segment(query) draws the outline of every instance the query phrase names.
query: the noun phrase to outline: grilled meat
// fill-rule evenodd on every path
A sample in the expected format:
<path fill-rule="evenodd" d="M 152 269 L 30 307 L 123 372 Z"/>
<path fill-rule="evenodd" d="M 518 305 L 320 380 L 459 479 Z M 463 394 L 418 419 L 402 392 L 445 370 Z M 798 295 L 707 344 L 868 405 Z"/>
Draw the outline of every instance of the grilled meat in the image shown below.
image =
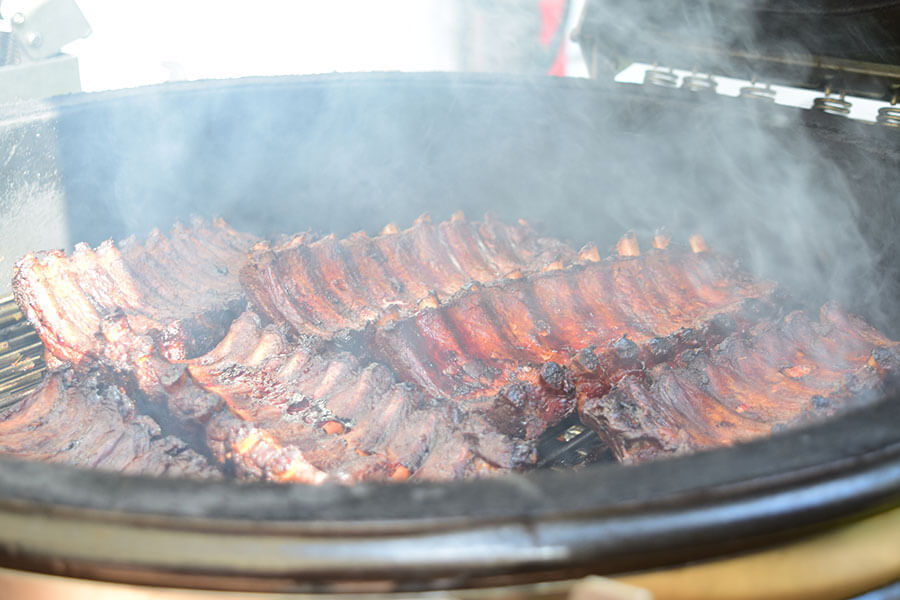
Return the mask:
<path fill-rule="evenodd" d="M 752 278 L 720 255 L 661 249 L 637 258 L 617 258 L 560 269 L 486 286 L 472 285 L 437 308 L 423 310 L 413 316 L 373 330 L 370 343 L 376 355 L 408 381 L 413 381 L 434 397 L 448 397 L 459 403 L 494 396 L 494 415 L 525 430 L 530 439 L 564 417 L 574 407 L 575 387 L 603 388 L 618 372 L 665 360 L 680 348 L 713 343 L 732 330 L 756 321 L 763 313 L 774 313 L 773 284 Z"/>
<path fill-rule="evenodd" d="M 414 387 L 397 383 L 389 369 L 377 363 L 363 364 L 350 354 L 328 350 L 308 340 L 293 345 L 275 326 L 263 327 L 258 316 L 248 311 L 238 318 L 219 346 L 205 356 L 188 362 L 192 381 L 224 398 L 229 411 L 215 418 L 208 429 L 210 446 L 221 461 L 231 460 L 239 475 L 277 480 L 297 480 L 317 483 L 329 478 L 344 481 L 415 478 L 448 479 L 518 467 L 535 462 L 532 448 L 495 432 L 475 415 L 468 418 L 444 401 L 428 398 Z"/>
<path fill-rule="evenodd" d="M 81 244 L 69 257 L 58 251 L 29 254 L 16 265 L 15 297 L 45 342 L 54 374 L 18 411 L 82 411 L 87 402 L 100 406 L 98 423 L 64 427 L 51 418 L 43 431 L 64 431 L 56 440 L 10 437 L 9 449 L 31 456 L 51 456 L 66 437 L 87 450 L 100 446 L 103 431 L 117 431 L 114 451 L 80 454 L 62 450 L 59 456 L 125 469 L 204 473 L 210 468 L 178 438 L 162 437 L 152 418 L 137 416 L 129 397 L 172 432 L 243 478 L 306 482 L 415 479 L 445 480 L 535 467 L 542 435 L 575 415 L 596 430 L 619 459 L 632 462 L 749 439 L 782 426 L 803 423 L 882 394 L 900 370 L 898 346 L 861 321 L 828 304 L 817 323 L 801 312 L 782 317 L 787 305 L 773 283 L 754 278 L 694 236 L 689 249 L 671 246 L 667 237 L 657 234 L 650 252 L 642 253 L 635 237 L 627 234 L 616 246 L 618 256 L 602 260 L 594 245 L 575 252 L 560 241 L 538 237 L 525 224 L 469 223 L 460 215 L 437 225 L 422 217 L 406 231 L 390 226 L 373 238 L 359 232 L 345 239 L 304 234 L 273 245 L 233 231 L 221 222 L 176 226 L 168 237 L 154 232 L 146 242 L 105 243 L 93 250 Z M 8 412 L 7 422 L 32 427 L 39 419 Z M 122 440 L 135 437 L 130 459 Z"/>
<path fill-rule="evenodd" d="M 680 353 L 675 360 L 647 370 L 627 374 L 608 394 L 580 398 L 580 416 L 607 442 L 619 460 L 637 463 L 668 455 L 685 453 L 752 439 L 785 427 L 801 425 L 884 396 L 887 385 L 894 385 L 900 370 L 900 345 L 831 303 L 821 309 L 818 322 L 802 312 L 794 312 L 777 321 L 763 321 L 748 332 L 732 334 L 714 348 L 697 348 Z"/>
<path fill-rule="evenodd" d="M 175 224 L 168 237 L 154 230 L 142 245 L 131 238 L 117 245 L 108 240 L 94 249 L 80 243 L 69 256 L 59 250 L 26 254 L 16 265 L 13 281 L 15 298 L 45 344 L 49 366 L 68 364 L 83 372 L 103 365 L 118 372 L 129 393 L 144 396 L 180 418 L 186 414 L 177 384 L 184 368 L 171 362 L 204 353 L 222 338 L 234 317 L 243 309 L 246 301 L 237 276 L 256 237 L 236 232 L 219 219 L 209 223 L 195 218 L 190 225 Z"/>
<path fill-rule="evenodd" d="M 401 231 L 389 226 L 382 234 L 371 238 L 360 232 L 340 241 L 331 235 L 317 240 L 304 234 L 274 247 L 262 242 L 256 247 L 247 266 L 241 271 L 241 280 L 255 306 L 273 322 L 289 324 L 296 332 L 330 338 L 341 330 L 358 330 L 387 312 L 396 316 L 413 315 L 421 306 L 436 305 L 471 281 L 491 282 L 513 272 L 532 272 L 559 260 L 571 261 L 574 254 L 568 246 L 556 240 L 537 237 L 525 224 L 510 226 L 492 219 L 469 224 L 459 212 L 452 220 L 433 225 L 427 216 L 417 220 L 411 228 Z"/>
<path fill-rule="evenodd" d="M 155 352 L 169 359 L 179 359 L 204 353 L 223 336 L 231 320 L 242 310 L 245 300 L 238 279 L 238 273 L 246 260 L 246 252 L 256 241 L 254 237 L 236 232 L 220 220 L 209 223 L 195 219 L 189 226 L 176 224 L 168 237 L 154 230 L 142 245 L 131 238 L 117 245 L 108 240 L 94 249 L 79 243 L 70 256 L 59 250 L 29 253 L 16 264 L 13 286 L 17 302 L 36 329 L 47 349 L 50 363 L 68 362 L 77 367 L 91 368 L 98 359 L 118 368 L 132 369 L 142 356 Z"/>
<path fill-rule="evenodd" d="M 37 389 L 19 403 L 0 413 L 0 452 L 30 459 L 136 474 L 214 478 L 221 477 L 220 472 L 178 438 L 163 435 L 158 424 L 148 416 L 138 414 L 133 401 L 116 386 L 105 383 L 99 373 L 76 374 L 70 369 L 60 369 L 48 376 Z"/>

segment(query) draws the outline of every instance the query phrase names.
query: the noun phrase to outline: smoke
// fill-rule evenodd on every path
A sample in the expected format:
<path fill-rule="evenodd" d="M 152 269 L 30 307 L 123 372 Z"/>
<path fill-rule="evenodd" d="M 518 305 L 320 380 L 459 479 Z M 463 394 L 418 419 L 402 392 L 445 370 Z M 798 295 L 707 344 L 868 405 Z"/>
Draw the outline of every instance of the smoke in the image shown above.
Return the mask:
<path fill-rule="evenodd" d="M 0 298 L 10 294 L 12 273 L 15 262 L 26 253 L 36 249 L 64 246 L 68 243 L 66 200 L 55 160 L 56 138 L 54 130 L 44 119 L 43 107 L 36 103 L 29 106 L 28 116 L 14 115 L 0 122 L 0 223 Z"/>
<path fill-rule="evenodd" d="M 706 236 L 712 247 L 739 256 L 751 271 L 779 281 L 802 303 L 813 306 L 833 297 L 890 330 L 896 329 L 893 228 L 885 224 L 896 222 L 897 192 L 887 183 L 889 163 L 870 155 L 872 129 L 839 118 L 742 98 L 703 97 L 684 90 L 659 90 L 625 85 L 607 95 L 579 90 L 553 107 L 545 104 L 550 94 L 537 86 L 517 99 L 524 106 L 506 108 L 525 115 L 535 137 L 504 131 L 511 143 L 503 145 L 490 170 L 498 178 L 525 179 L 524 185 L 484 183 L 495 206 L 529 216 L 551 234 L 567 233 L 576 243 L 598 240 L 609 247 L 623 231 L 634 230 L 646 243 L 659 226 L 683 242 L 694 231 Z M 601 84 L 629 61 L 654 63 L 713 75 L 765 80 L 766 71 L 747 56 L 780 56 L 793 67 L 773 73 L 779 80 L 831 85 L 840 92 L 841 78 L 825 81 L 802 65 L 812 53 L 868 52 L 883 28 L 865 11 L 829 15 L 806 5 L 722 3 L 713 1 L 635 2 L 624 0 L 593 0 L 588 3 L 578 30 L 586 61 Z M 541 62 L 531 41 L 535 33 L 534 2 L 469 2 L 469 20 L 479 26 L 488 21 L 497 33 L 493 50 L 485 51 L 483 36 L 476 32 L 463 52 L 474 69 L 539 73 Z M 592 97 L 593 102 L 573 97 L 582 94 Z M 519 195 L 507 198 L 513 187 Z"/>
<path fill-rule="evenodd" d="M 741 256 L 750 270 L 785 283 L 799 300 L 813 304 L 833 297 L 884 326 L 896 329 L 896 283 L 886 271 L 895 255 L 891 223 L 896 221 L 897 192 L 884 182 L 889 164 L 869 154 L 865 138 L 882 133 L 837 117 L 782 107 L 743 98 L 701 97 L 684 90 L 636 89 L 631 93 L 643 96 L 616 136 L 613 159 L 597 166 L 615 196 L 608 204 L 608 216 L 618 227 L 635 230 L 647 240 L 655 227 L 665 226 L 683 238 L 690 230 L 705 234 L 711 246 Z M 628 2 L 605 0 L 588 3 L 580 33 L 587 60 L 601 56 L 592 66 L 600 79 L 613 74 L 602 69 L 631 59 L 715 75 L 766 79 L 745 56 L 781 56 L 789 63 L 801 64 L 811 53 L 832 50 L 840 45 L 827 46 L 836 20 L 801 6 L 747 6 L 713 2 Z M 838 29 L 842 44 L 867 50 L 873 37 L 870 16 L 850 14 Z M 806 68 L 794 67 L 792 72 L 775 74 L 800 82 L 816 80 Z M 626 163 L 632 177 L 622 177 L 617 165 Z"/>
<path fill-rule="evenodd" d="M 883 275 L 894 254 L 895 176 L 871 150 L 872 128 L 809 112 L 737 98 L 701 98 L 686 91 L 613 84 L 610 71 L 594 81 L 494 74 L 341 74 L 180 83 L 142 89 L 56 99 L 54 167 L 65 190 L 71 241 L 98 242 L 167 227 L 178 218 L 223 216 L 236 227 L 269 236 L 310 229 L 342 235 L 362 228 L 373 234 L 390 221 L 406 227 L 423 211 L 441 220 L 460 208 L 472 219 L 492 211 L 511 221 L 524 216 L 544 233 L 610 248 L 624 231 L 634 230 L 645 245 L 656 228 L 665 227 L 676 243 L 700 232 L 712 248 L 735 254 L 753 271 L 784 283 L 801 300 L 814 304 L 834 297 L 884 326 L 896 321 L 897 309 L 884 302 L 895 284 Z M 673 5 L 661 16 L 658 3 L 590 2 L 604 53 L 666 64 L 665 42 L 682 34 L 695 41 L 705 37 L 752 51 L 759 38 L 751 20 L 721 29 L 722 18 L 708 5 L 697 3 L 690 12 Z M 536 34 L 534 2 L 505 2 L 489 10 L 504 15 L 504 33 L 496 38 L 505 53 L 521 58 Z M 682 48 L 675 57 L 714 74 L 740 72 L 746 66 L 709 60 Z M 545 57 L 534 55 L 526 71 L 535 72 Z M 460 3 L 459 15 L 485 4 Z M 30 176 L 22 173 L 21 190 Z"/>

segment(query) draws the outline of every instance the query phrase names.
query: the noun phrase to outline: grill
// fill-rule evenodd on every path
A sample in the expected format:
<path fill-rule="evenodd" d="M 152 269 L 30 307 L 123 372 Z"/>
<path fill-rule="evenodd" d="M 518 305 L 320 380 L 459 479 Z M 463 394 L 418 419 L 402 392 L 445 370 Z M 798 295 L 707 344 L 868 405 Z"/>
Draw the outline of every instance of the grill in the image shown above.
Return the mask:
<path fill-rule="evenodd" d="M 105 580 L 247 590 L 335 591 L 427 590 L 531 583 L 648 568 L 761 547 L 894 505 L 899 491 L 897 402 L 887 401 L 822 426 L 740 447 L 633 468 L 599 464 L 573 469 L 554 469 L 593 452 L 590 440 L 565 429 L 553 433 L 575 446 L 562 456 L 545 449 L 546 470 L 526 476 L 450 484 L 366 485 L 347 488 L 150 480 L 0 458 L 3 561 L 9 567 L 74 575 Z M 686 239 L 698 224 L 676 216 L 676 208 L 697 216 L 711 206 L 727 212 L 717 193 L 725 147 L 739 156 L 746 137 L 738 133 L 701 153 L 692 176 L 705 185 L 679 189 L 667 150 L 648 154 L 646 140 L 678 140 L 678 133 L 714 119 L 733 123 L 747 117 L 741 106 L 683 100 L 676 106 L 647 90 L 615 87 L 588 81 L 556 81 L 469 75 L 330 76 L 198 83 L 67 98 L 7 114 L 0 124 L 0 141 L 21 140 L 2 182 L 4 189 L 43 189 L 26 201 L 31 208 L 65 199 L 70 238 L 97 243 L 109 235 L 145 234 L 129 223 L 165 225 L 192 212 L 223 215 L 236 226 L 266 233 L 272 215 L 287 215 L 279 230 L 312 227 L 344 234 L 360 225 L 343 223 L 320 203 L 341 203 L 373 222 L 405 221 L 441 203 L 478 215 L 488 197 L 494 210 L 556 227 L 573 238 L 618 240 L 620 198 L 666 198 L 677 205 L 652 220 L 669 224 L 672 239 Z M 876 212 L 860 212 L 864 228 L 886 250 L 878 277 L 886 291 L 896 279 L 890 196 L 895 171 L 880 167 L 898 159 L 892 137 L 875 138 L 867 126 L 822 113 L 802 126 L 806 136 L 821 143 L 830 165 L 861 176 L 849 178 L 849 190 Z M 574 160 L 606 154 L 616 167 L 600 174 L 587 168 L 568 184 L 534 168 L 535 149 L 550 145 Z M 773 171 L 740 193 L 772 197 L 791 172 Z M 164 158 L 161 149 L 184 156 L 198 143 L 213 151 L 208 162 L 179 166 Z M 427 151 L 396 153 L 396 135 L 413 140 L 428 123 Z M 771 132 L 793 153 L 797 128 L 774 125 Z M 521 205 L 530 194 L 557 199 L 557 205 Z M 265 139 L 263 155 L 246 154 L 246 145 Z M 707 235 L 710 245 L 727 248 L 728 237 L 739 237 Z M 353 133 L 333 128 L 334 119 L 355 124 Z M 302 201 L 283 212 L 284 200 L 300 193 Z M 357 178 L 338 177 L 347 164 L 355 165 Z M 243 169 L 255 172 L 249 180 L 226 177 Z M 892 316 L 886 312 L 878 323 L 891 333 Z M 198 117 L 209 125 L 183 133 Z M 524 107 L 518 100 L 526 91 L 535 102 Z M 161 196 L 170 200 L 165 207 L 148 201 Z M 788 269 L 780 278 L 804 281 Z M 580 217 L 559 221 L 563 209 Z M 849 294 L 857 304 L 872 297 Z M 613 140 L 618 154 L 606 153 Z"/>
<path fill-rule="evenodd" d="M 6 108 L 0 115 L 0 148 L 15 148 L 0 175 L 0 195 L 10 206 L 7 230 L 24 232 L 8 244 L 28 247 L 34 215 L 65 215 L 65 227 L 52 244 L 141 236 L 192 214 L 224 216 L 233 226 L 263 235 L 308 229 L 346 234 L 361 227 L 374 231 L 388 221 L 410 222 L 422 212 L 461 209 L 474 216 L 490 209 L 508 218 L 523 217 L 555 234 L 576 240 L 617 240 L 625 225 L 647 232 L 666 224 L 673 239 L 685 241 L 698 229 L 716 249 L 767 264 L 767 275 L 816 300 L 834 295 L 894 337 L 900 337 L 900 306 L 884 299 L 900 296 L 900 251 L 893 226 L 900 214 L 894 198 L 900 149 L 894 128 L 860 124 L 823 111 L 801 113 L 765 102 L 770 79 L 755 79 L 741 99 L 615 85 L 605 81 L 561 81 L 511 76 L 371 74 L 273 78 L 163 85 L 145 89 L 73 96 Z M 637 572 L 790 543 L 878 513 L 888 531 L 900 496 L 900 402 L 890 398 L 822 425 L 748 444 L 636 467 L 615 466 L 595 435 L 574 422 L 563 423 L 544 437 L 540 472 L 483 481 L 317 488 L 222 482 L 160 481 L 0 458 L 0 561 L 7 568 L 124 583 L 267 592 L 490 595 L 563 597 L 578 577 Z M 853 205 L 849 215 L 879 256 L 870 269 L 845 274 L 841 290 L 827 285 L 844 226 L 836 218 L 815 234 L 827 238 L 819 270 L 797 271 L 785 222 L 751 225 L 737 218 L 737 206 L 762 197 L 776 203 L 796 182 L 792 167 L 809 167 L 818 177 L 812 184 L 823 198 L 843 198 Z M 14 403 L 43 373 L 39 345 L 10 304 L 3 304 L 1 339 L 8 349 L 0 364 L 12 368 L 0 405 Z M 753 131 L 764 131 L 781 160 L 743 172 Z M 888 582 L 898 574 L 887 567 L 859 587 L 825 589 L 848 596 Z M 688 87 L 710 91 L 709 65 L 700 64 Z M 659 67 L 648 77 L 672 83 L 668 67 Z M 761 124 L 752 119 L 760 104 L 770 117 Z M 689 136 L 696 143 L 688 156 L 680 144 Z"/>

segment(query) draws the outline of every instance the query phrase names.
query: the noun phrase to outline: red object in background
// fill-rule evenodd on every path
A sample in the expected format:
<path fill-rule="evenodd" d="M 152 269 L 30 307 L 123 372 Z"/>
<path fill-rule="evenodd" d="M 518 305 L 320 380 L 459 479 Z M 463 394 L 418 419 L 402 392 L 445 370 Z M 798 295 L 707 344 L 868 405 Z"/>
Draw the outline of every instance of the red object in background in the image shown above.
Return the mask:
<path fill-rule="evenodd" d="M 565 28 L 566 24 L 562 22 L 565 17 L 567 0 L 538 0 L 541 22 L 541 26 L 539 34 L 539 43 L 546 48 L 553 42 L 559 29 Z M 562 32 L 558 50 L 553 63 L 548 71 L 548 75 L 559 76 L 566 76 L 565 44 L 564 33 Z"/>

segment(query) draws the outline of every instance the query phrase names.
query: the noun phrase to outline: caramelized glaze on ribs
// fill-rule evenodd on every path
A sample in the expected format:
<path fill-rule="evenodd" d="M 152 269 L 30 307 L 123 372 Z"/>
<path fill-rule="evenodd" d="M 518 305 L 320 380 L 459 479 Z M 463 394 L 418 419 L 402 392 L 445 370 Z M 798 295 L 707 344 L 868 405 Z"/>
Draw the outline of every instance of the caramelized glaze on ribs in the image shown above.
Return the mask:
<path fill-rule="evenodd" d="M 115 386 L 106 384 L 95 374 L 79 378 L 69 369 L 61 369 L 49 375 L 36 390 L 18 404 L 0 413 L 0 452 L 30 459 L 136 474 L 203 477 L 219 477 L 219 471 L 209 466 L 206 460 L 177 438 L 163 435 L 158 424 L 147 416 L 138 414 L 131 399 Z"/>
<path fill-rule="evenodd" d="M 556 261 L 573 259 L 574 254 L 568 246 L 556 240 L 538 237 L 524 224 L 510 226 L 491 219 L 474 223 L 467 222 L 459 213 L 452 220 L 433 225 L 428 217 L 419 218 L 409 229 L 386 228 L 387 232 L 371 238 L 361 232 L 339 240 L 333 236 L 312 240 L 307 233 L 275 247 L 263 242 L 255 248 L 250 261 L 241 273 L 241 279 L 253 303 L 263 314 L 276 323 L 287 323 L 298 333 L 330 337 L 342 330 L 360 329 L 385 313 L 400 316 L 413 314 L 423 306 L 434 306 L 471 281 L 491 282 L 515 271 L 532 272 Z"/>
<path fill-rule="evenodd" d="M 441 403 L 427 398 L 415 387 L 397 383 L 389 369 L 375 362 L 364 366 L 351 354 L 329 351 L 304 343 L 292 344 L 273 326 L 263 327 L 255 313 L 247 312 L 236 320 L 225 339 L 207 355 L 189 362 L 189 370 L 194 382 L 224 398 L 229 411 L 215 418 L 208 430 L 210 447 L 221 462 L 232 461 L 240 476 L 318 483 L 327 479 L 346 481 L 417 478 L 450 479 L 520 466 L 533 457 L 517 442 L 486 430 L 479 436 L 466 435 L 474 420 L 455 423 Z"/>
<path fill-rule="evenodd" d="M 130 362 L 146 354 L 145 350 L 135 351 L 138 346 L 151 347 L 164 357 L 178 359 L 204 352 L 223 336 L 229 324 L 246 302 L 238 280 L 238 273 L 255 238 L 235 231 L 219 219 L 210 223 L 195 219 L 190 226 L 176 224 L 168 237 L 154 230 L 142 245 L 131 238 L 117 245 L 108 240 L 94 249 L 79 243 L 70 256 L 59 250 L 30 253 L 17 262 L 14 273 L 13 286 L 17 302 L 37 330 L 51 358 L 78 366 L 100 360 L 125 369 L 131 368 Z"/>
<path fill-rule="evenodd" d="M 606 395 L 581 398 L 580 415 L 609 445 L 618 459 L 628 462 L 642 462 L 665 455 L 678 454 L 745 441 L 784 427 L 804 424 L 884 396 L 888 383 L 900 373 L 900 344 L 891 341 L 856 317 L 849 315 L 832 303 L 822 307 L 818 322 L 801 312 L 794 312 L 777 321 L 763 321 L 748 332 L 733 334 L 713 348 L 699 348 L 682 352 L 675 360 L 644 371 L 629 373 Z"/>
<path fill-rule="evenodd" d="M 649 252 L 642 253 L 636 237 L 628 234 L 615 246 L 619 256 L 602 260 L 595 245 L 576 252 L 560 241 L 537 237 L 525 224 L 468 223 L 459 215 L 437 226 L 424 217 L 402 232 L 392 225 L 373 238 L 359 232 L 345 239 L 304 234 L 274 245 L 235 232 L 221 222 L 177 225 L 168 237 L 155 232 L 144 242 L 105 243 L 93 250 L 80 244 L 70 256 L 57 251 L 29 254 L 16 265 L 15 297 L 41 336 L 57 370 L 23 406 L 6 414 L 9 427 L 37 427 L 46 434 L 33 440 L 11 433 L 9 451 L 105 468 L 205 474 L 209 468 L 177 438 L 163 437 L 152 419 L 135 415 L 132 406 L 116 421 L 111 407 L 130 405 L 123 390 L 168 419 L 171 431 L 203 438 L 202 449 L 241 478 L 304 482 L 460 478 L 534 467 L 539 437 L 575 412 L 601 435 L 621 460 L 630 461 L 737 442 L 860 403 L 884 391 L 900 368 L 897 345 L 855 318 L 828 304 L 817 323 L 798 312 L 779 320 L 785 304 L 772 283 L 753 278 L 693 235 L 689 251 L 657 233 Z M 95 424 L 71 425 L 55 415 L 71 415 L 90 403 L 101 417 Z M 107 452 L 102 435 L 120 436 Z M 36 414 L 51 414 L 45 429 Z M 87 380 L 76 385 L 72 370 Z"/>
<path fill-rule="evenodd" d="M 716 341 L 731 329 L 756 321 L 761 312 L 775 312 L 771 303 L 774 284 L 753 279 L 716 254 L 657 250 L 639 258 L 615 258 L 505 281 L 488 286 L 470 286 L 439 307 L 423 310 L 411 317 L 373 330 L 370 341 L 375 353 L 405 379 L 421 386 L 429 394 L 462 403 L 484 397 L 496 397 L 491 413 L 502 420 L 515 419 L 531 439 L 573 410 L 576 386 L 603 387 L 620 370 L 665 359 L 679 349 Z"/>
<path fill-rule="evenodd" d="M 450 479 L 521 466 L 534 459 L 528 448 L 489 430 L 480 430 L 476 436 L 473 427 L 480 425 L 477 417 L 453 420 L 445 403 L 428 398 L 412 386 L 397 383 L 389 369 L 375 362 L 364 366 L 350 353 L 325 350 L 307 341 L 293 345 L 273 326 L 263 327 L 258 316 L 249 311 L 237 319 L 225 339 L 209 354 L 189 362 L 189 370 L 194 382 L 224 398 L 230 412 L 217 417 L 208 429 L 211 449 L 222 462 L 231 461 L 241 476 L 316 483 L 329 479 L 344 481 L 417 478 Z"/>

